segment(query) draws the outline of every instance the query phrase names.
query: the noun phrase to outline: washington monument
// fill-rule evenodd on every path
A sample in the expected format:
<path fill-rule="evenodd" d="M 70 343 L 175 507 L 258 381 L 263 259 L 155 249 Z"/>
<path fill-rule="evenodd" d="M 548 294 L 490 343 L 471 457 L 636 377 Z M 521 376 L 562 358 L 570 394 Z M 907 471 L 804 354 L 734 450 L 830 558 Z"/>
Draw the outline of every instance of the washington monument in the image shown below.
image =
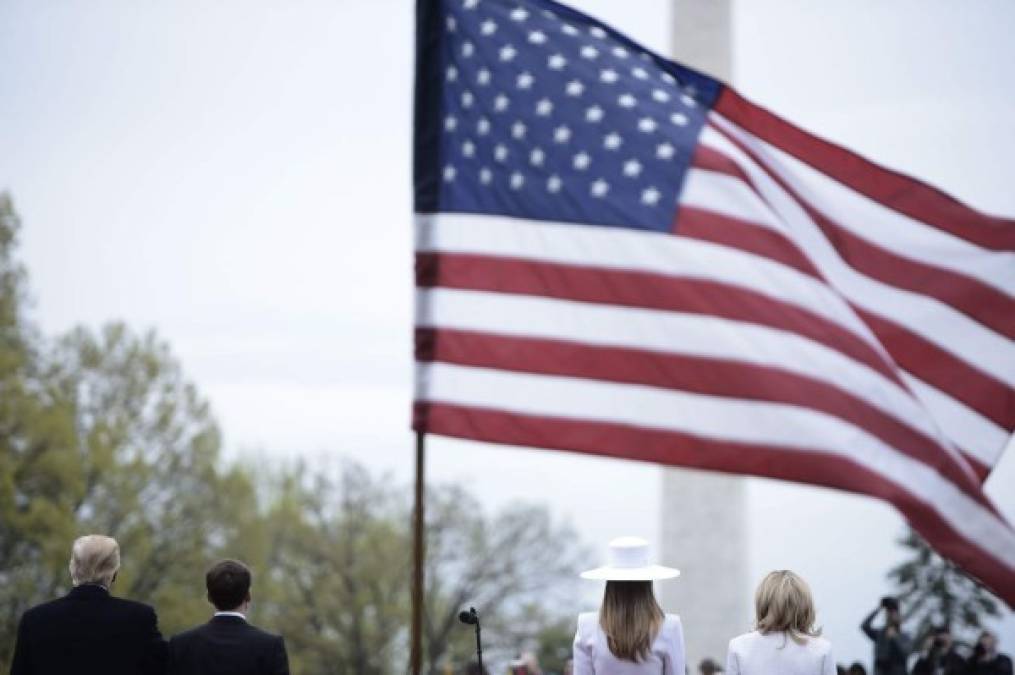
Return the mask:
<path fill-rule="evenodd" d="M 664 607 L 681 615 L 685 629 L 688 668 L 695 674 L 700 660 L 707 657 L 724 662 L 729 639 L 749 630 L 751 618 L 750 586 L 747 576 L 746 480 L 742 478 L 685 469 L 665 469 L 663 479 L 662 504 L 662 560 L 681 569 L 683 574 L 674 582 L 660 585 Z M 728 83 L 732 82 L 731 0 L 673 0 L 671 53 L 675 60 Z"/>

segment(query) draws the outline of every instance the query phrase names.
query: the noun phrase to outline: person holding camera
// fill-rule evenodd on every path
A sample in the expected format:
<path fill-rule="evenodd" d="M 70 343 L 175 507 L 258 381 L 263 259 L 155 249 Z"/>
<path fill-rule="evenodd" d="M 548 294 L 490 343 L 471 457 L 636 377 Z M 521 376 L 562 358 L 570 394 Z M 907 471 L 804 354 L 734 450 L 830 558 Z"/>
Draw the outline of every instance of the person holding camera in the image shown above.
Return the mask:
<path fill-rule="evenodd" d="M 874 664 L 873 675 L 907 675 L 907 660 L 912 650 L 912 642 L 910 636 L 902 630 L 898 601 L 892 597 L 884 597 L 877 608 L 868 615 L 861 625 L 861 629 L 874 643 Z M 873 623 L 878 614 L 883 611 L 885 616 L 883 628 L 874 628 Z"/>
<path fill-rule="evenodd" d="M 1013 675 L 1013 668 L 1012 659 L 1006 655 L 998 652 L 996 635 L 989 631 L 983 631 L 980 636 L 968 661 L 966 675 Z"/>
<path fill-rule="evenodd" d="M 940 626 L 929 636 L 923 652 L 913 667 L 912 675 L 963 675 L 966 671 L 966 660 L 959 655 L 955 649 L 950 629 L 946 626 Z"/>

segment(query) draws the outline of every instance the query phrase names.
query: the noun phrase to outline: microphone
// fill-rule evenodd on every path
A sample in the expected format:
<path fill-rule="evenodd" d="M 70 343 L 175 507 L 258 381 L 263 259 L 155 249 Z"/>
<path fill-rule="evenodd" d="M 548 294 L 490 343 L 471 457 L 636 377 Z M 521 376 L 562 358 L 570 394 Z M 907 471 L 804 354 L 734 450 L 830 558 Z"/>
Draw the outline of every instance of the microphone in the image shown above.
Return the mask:
<path fill-rule="evenodd" d="M 481 674 L 486 672 L 483 667 L 481 640 L 481 628 L 478 613 L 474 607 L 470 607 L 468 611 L 461 611 L 458 616 L 459 620 L 466 625 L 474 625 L 476 636 L 476 649 L 479 671 Z"/>

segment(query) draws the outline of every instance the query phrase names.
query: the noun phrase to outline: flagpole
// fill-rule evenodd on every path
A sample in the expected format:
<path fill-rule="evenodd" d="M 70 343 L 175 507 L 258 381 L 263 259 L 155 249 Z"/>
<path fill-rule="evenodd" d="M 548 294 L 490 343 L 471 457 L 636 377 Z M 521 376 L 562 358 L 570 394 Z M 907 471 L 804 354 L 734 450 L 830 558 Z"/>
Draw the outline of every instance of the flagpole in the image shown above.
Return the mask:
<path fill-rule="evenodd" d="M 410 672 L 414 675 L 421 675 L 422 657 L 422 629 L 424 594 L 425 548 L 425 455 L 424 432 L 417 430 L 416 437 L 415 499 L 413 514 L 413 576 L 412 595 Z"/>

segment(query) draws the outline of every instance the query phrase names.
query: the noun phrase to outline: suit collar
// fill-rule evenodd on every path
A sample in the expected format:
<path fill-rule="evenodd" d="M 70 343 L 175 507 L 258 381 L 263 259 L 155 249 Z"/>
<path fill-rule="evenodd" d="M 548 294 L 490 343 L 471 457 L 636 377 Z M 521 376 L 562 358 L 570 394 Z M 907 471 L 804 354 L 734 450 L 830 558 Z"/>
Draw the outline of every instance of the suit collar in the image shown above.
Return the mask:
<path fill-rule="evenodd" d="M 229 614 L 225 615 L 220 614 L 212 617 L 210 623 L 216 625 L 247 625 L 247 620 L 243 617 Z"/>
<path fill-rule="evenodd" d="M 87 583 L 81 584 L 72 588 L 68 595 L 69 597 L 80 598 L 101 598 L 110 596 L 110 592 L 106 587 L 96 584 Z"/>

